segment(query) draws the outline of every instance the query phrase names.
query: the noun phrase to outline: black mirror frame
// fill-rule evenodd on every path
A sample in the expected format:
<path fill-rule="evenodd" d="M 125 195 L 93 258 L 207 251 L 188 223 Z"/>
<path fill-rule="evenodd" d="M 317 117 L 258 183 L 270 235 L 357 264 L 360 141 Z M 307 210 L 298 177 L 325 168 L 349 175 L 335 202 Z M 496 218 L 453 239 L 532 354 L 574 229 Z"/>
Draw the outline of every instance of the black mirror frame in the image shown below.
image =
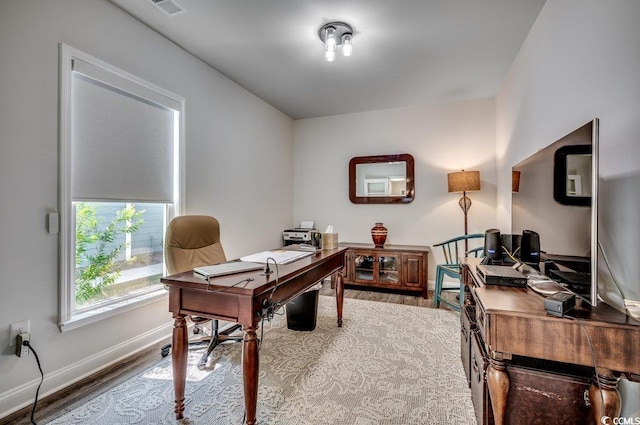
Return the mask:
<path fill-rule="evenodd" d="M 585 206 L 591 206 L 591 196 L 567 196 L 567 155 L 577 155 L 592 154 L 592 145 L 566 145 L 556 150 L 554 157 L 554 199 L 559 203 L 564 205 Z"/>
<path fill-rule="evenodd" d="M 414 198 L 415 185 L 414 176 L 414 158 L 409 154 L 395 154 L 393 155 L 385 155 L 371 156 L 353 157 L 349 163 L 349 197 L 352 203 L 359 204 L 404 204 L 412 202 Z M 406 196 L 384 196 L 376 197 L 356 196 L 356 165 L 363 164 L 394 162 L 402 162 L 403 160 L 406 164 Z"/>

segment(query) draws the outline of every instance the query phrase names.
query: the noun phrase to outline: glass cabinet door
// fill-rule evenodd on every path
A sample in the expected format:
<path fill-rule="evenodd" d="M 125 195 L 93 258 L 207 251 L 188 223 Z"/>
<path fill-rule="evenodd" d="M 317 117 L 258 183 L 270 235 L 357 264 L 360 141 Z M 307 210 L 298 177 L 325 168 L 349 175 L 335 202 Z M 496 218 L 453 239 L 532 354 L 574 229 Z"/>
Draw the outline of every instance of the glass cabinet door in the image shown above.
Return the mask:
<path fill-rule="evenodd" d="M 369 282 L 374 280 L 374 255 L 354 255 L 355 275 L 355 280 L 365 281 L 369 281 Z"/>
<path fill-rule="evenodd" d="M 382 283 L 386 283 L 399 284 L 399 270 L 401 262 L 399 256 L 395 255 L 385 255 L 379 257 L 379 281 Z"/>

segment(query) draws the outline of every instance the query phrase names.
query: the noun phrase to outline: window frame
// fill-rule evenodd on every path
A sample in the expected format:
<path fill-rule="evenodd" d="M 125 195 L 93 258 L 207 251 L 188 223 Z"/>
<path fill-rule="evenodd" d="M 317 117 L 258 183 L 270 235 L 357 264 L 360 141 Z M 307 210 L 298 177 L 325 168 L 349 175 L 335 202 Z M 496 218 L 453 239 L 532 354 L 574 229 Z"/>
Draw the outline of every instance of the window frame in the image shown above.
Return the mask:
<path fill-rule="evenodd" d="M 61 332 L 77 328 L 92 323 L 156 302 L 166 299 L 168 293 L 163 289 L 132 297 L 107 305 L 97 305 L 93 308 L 86 308 L 74 312 L 75 302 L 75 213 L 71 191 L 71 157 L 71 135 L 72 131 L 71 114 L 72 61 L 76 58 L 97 67 L 127 81 L 156 92 L 176 102 L 179 106 L 177 121 L 178 127 L 173 153 L 174 157 L 173 186 L 174 199 L 172 203 L 167 204 L 167 221 L 184 211 L 185 175 L 185 102 L 184 98 L 113 66 L 61 42 L 59 48 L 60 63 L 59 82 L 60 121 L 59 126 L 59 200 L 60 222 L 59 245 L 59 328 Z"/>

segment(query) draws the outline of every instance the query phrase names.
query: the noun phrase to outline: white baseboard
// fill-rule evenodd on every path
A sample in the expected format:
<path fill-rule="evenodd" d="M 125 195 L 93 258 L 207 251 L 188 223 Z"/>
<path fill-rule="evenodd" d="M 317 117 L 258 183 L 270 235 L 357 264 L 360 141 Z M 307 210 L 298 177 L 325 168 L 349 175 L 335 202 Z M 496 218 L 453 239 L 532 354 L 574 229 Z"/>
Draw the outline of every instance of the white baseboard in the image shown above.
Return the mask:
<path fill-rule="evenodd" d="M 173 327 L 173 321 L 158 327 L 89 357 L 60 369 L 46 374 L 39 395 L 39 400 L 67 387 L 72 384 L 81 380 L 136 353 L 162 341 L 170 337 Z M 40 382 L 40 377 L 20 386 L 6 391 L 0 395 L 0 419 L 5 417 L 21 409 L 32 405 L 37 387 Z"/>

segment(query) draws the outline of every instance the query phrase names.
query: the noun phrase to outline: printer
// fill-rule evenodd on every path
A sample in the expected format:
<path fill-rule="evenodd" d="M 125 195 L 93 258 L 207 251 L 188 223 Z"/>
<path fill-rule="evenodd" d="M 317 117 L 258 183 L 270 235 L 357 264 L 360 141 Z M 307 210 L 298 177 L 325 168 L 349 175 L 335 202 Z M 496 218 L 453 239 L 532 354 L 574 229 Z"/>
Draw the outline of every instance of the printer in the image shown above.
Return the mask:
<path fill-rule="evenodd" d="M 296 244 L 307 244 L 315 246 L 316 248 L 320 248 L 320 234 L 314 227 L 314 221 L 302 221 L 298 227 L 291 229 L 283 230 L 283 246 L 286 246 Z"/>

